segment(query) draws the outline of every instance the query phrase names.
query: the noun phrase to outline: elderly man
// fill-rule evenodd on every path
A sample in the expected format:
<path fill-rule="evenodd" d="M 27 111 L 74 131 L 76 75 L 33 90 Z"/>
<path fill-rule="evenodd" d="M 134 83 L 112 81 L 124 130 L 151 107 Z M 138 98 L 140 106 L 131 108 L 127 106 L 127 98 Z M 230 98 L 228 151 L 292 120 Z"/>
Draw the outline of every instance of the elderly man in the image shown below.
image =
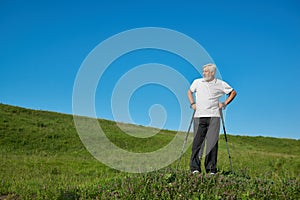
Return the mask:
<path fill-rule="evenodd" d="M 197 173 L 201 172 L 200 161 L 199 156 L 199 152 L 203 150 L 203 144 L 206 137 L 206 144 L 205 169 L 207 173 L 215 174 L 217 171 L 217 162 L 218 144 L 218 140 L 220 128 L 220 109 L 224 109 L 234 98 L 236 96 L 236 92 L 230 85 L 223 81 L 215 78 L 216 68 L 215 64 L 207 64 L 202 67 L 203 71 L 203 78 L 201 78 L 194 80 L 189 89 L 187 93 L 191 108 L 195 110 L 194 119 L 194 126 L 199 128 L 195 128 L 194 130 L 197 130 L 194 137 L 192 148 L 192 153 L 190 161 L 190 169 L 192 173 Z M 225 94 L 229 95 L 224 102 L 219 102 L 220 97 Z M 196 101 L 194 100 L 193 93 L 195 93 Z"/>

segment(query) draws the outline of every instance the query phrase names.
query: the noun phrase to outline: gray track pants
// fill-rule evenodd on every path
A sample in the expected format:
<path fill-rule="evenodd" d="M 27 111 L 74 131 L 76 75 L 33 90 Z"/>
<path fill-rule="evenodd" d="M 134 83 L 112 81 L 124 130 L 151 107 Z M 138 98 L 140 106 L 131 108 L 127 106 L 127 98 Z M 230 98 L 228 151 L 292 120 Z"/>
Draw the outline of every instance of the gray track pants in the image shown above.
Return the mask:
<path fill-rule="evenodd" d="M 192 153 L 190 161 L 190 167 L 191 171 L 197 170 L 201 171 L 200 162 L 199 156 L 201 158 L 204 151 L 204 147 L 205 137 L 206 139 L 206 152 L 205 161 L 204 165 L 205 165 L 206 172 L 212 172 L 216 173 L 217 171 L 217 160 L 218 144 L 218 140 L 220 128 L 220 118 L 218 117 L 203 117 L 199 118 L 194 118 L 194 137 L 192 149 Z"/>

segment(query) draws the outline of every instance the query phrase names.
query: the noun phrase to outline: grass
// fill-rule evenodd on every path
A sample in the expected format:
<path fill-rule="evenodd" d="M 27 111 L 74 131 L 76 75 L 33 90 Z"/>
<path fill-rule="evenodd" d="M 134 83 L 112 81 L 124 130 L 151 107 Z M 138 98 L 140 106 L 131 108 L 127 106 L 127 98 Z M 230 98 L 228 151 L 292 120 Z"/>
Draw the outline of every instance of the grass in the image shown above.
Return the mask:
<path fill-rule="evenodd" d="M 300 195 L 299 177 L 300 173 L 300 140 L 282 139 L 266 137 L 228 136 L 234 171 L 233 175 L 228 173 L 229 169 L 229 162 L 225 143 L 222 135 L 220 136 L 218 161 L 219 173 L 215 176 L 210 176 L 206 174 L 191 175 L 188 170 L 191 148 L 184 154 L 177 172 L 175 170 L 176 162 L 165 168 L 157 171 L 141 174 L 133 174 L 117 171 L 106 166 L 95 159 L 84 147 L 76 131 L 73 121 L 73 116 L 59 113 L 32 110 L 1 104 L 0 106 L 0 199 L 297 199 Z M 172 131 L 163 130 L 151 138 L 136 138 L 124 134 L 114 121 L 98 119 L 107 136 L 115 145 L 133 152 L 150 152 L 158 149 L 169 143 L 176 133 Z M 145 134 L 158 131 L 152 128 L 127 124 L 123 124 L 121 128 L 134 133 Z"/>

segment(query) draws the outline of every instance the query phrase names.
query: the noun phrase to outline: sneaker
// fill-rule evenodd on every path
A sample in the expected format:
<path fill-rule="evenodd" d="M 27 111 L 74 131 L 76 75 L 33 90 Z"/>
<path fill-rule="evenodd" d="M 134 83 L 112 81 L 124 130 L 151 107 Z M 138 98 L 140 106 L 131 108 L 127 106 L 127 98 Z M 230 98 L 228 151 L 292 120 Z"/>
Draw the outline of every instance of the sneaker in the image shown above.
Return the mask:
<path fill-rule="evenodd" d="M 212 172 L 211 171 L 210 175 L 216 175 L 216 173 Z"/>
<path fill-rule="evenodd" d="M 194 174 L 200 173 L 200 171 L 199 170 L 195 170 L 191 173 Z"/>

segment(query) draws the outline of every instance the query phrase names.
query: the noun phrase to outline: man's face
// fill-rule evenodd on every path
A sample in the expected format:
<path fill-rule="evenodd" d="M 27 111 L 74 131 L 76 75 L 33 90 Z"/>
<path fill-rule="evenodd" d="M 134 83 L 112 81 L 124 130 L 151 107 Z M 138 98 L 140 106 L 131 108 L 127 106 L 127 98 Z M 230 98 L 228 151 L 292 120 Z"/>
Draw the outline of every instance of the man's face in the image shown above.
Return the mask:
<path fill-rule="evenodd" d="M 213 73 L 211 72 L 210 71 L 208 67 L 205 67 L 203 70 L 203 78 L 207 81 L 209 81 L 213 79 Z"/>

